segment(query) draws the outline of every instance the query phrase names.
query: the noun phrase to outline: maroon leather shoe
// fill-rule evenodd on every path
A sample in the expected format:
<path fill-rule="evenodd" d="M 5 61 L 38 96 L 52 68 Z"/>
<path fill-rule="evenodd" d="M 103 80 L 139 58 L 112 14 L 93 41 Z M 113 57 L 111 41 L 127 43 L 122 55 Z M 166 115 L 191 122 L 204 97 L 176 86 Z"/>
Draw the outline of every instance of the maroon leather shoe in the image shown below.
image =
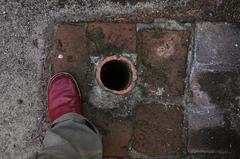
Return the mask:
<path fill-rule="evenodd" d="M 50 80 L 48 87 L 48 111 L 50 119 L 53 121 L 55 120 L 61 116 L 67 113 L 74 112 L 80 114 L 82 114 L 82 110 L 81 95 L 75 79 L 68 73 L 62 72 L 53 76 Z"/>

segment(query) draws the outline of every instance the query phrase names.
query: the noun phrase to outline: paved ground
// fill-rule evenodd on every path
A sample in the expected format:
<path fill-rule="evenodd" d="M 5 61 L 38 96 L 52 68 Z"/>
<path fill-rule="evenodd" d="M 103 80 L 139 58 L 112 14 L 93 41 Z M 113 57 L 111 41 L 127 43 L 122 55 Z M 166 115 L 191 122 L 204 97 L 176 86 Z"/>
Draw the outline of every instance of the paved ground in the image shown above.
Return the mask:
<path fill-rule="evenodd" d="M 58 25 L 56 34 L 54 52 L 50 57 L 52 65 L 52 73 L 63 71 L 71 72 L 77 79 L 82 88 L 85 111 L 85 116 L 96 125 L 103 135 L 104 157 L 130 157 L 134 158 L 149 157 L 177 156 L 185 159 L 191 154 L 200 153 L 204 154 L 219 153 L 233 159 L 238 153 L 240 142 L 239 134 L 240 130 L 239 99 L 240 92 L 239 77 L 239 48 L 240 38 L 234 35 L 239 35 L 240 31 L 236 25 L 225 23 L 211 23 L 207 22 L 195 23 L 180 23 L 176 21 L 164 19 L 157 19 L 152 23 L 95 23 L 97 22 Z M 121 55 L 129 58 L 135 65 L 138 72 L 138 79 L 133 90 L 125 95 L 114 95 L 99 84 L 94 76 L 99 64 L 106 56 Z"/>
<path fill-rule="evenodd" d="M 105 123 L 105 117 L 100 117 L 103 121 L 97 126 L 112 130 L 116 127 L 124 130 L 123 141 L 121 148 L 117 143 L 104 144 L 118 149 L 109 149 L 106 156 L 126 156 L 127 151 L 129 156 L 136 157 L 143 156 L 161 156 L 178 154 L 186 157 L 186 152 L 190 152 L 187 158 L 233 158 L 236 153 L 239 139 L 239 88 L 239 48 L 240 44 L 238 35 L 239 31 L 238 26 L 226 24 L 224 22 L 238 23 L 240 19 L 239 10 L 240 5 L 238 1 L 215 0 L 205 2 L 201 0 L 195 1 L 188 0 L 168 1 L 129 1 L 93 1 L 89 0 L 83 1 L 74 0 L 70 1 L 61 0 L 45 1 L 7 1 L 1 0 L 0 5 L 0 71 L 0 95 L 1 104 L 0 119 L 0 150 L 1 158 L 29 158 L 31 154 L 39 149 L 47 126 L 46 111 L 46 84 L 51 72 L 50 67 L 50 60 L 52 56 L 55 44 L 54 38 L 58 23 L 73 23 L 85 21 L 126 22 L 152 22 L 155 17 L 167 17 L 190 23 L 184 24 L 185 28 L 190 28 L 191 37 L 187 44 L 183 42 L 189 35 L 183 31 L 179 33 L 179 27 L 172 29 L 178 31 L 164 31 L 164 37 L 160 36 L 155 39 L 151 38 L 153 31 L 142 31 L 140 38 L 150 40 L 141 42 L 143 52 L 151 52 L 158 40 L 163 41 L 172 36 L 176 39 L 178 51 L 182 53 L 181 57 L 169 51 L 158 59 L 154 53 L 145 55 L 143 59 L 151 66 L 149 74 L 160 73 L 166 82 L 162 84 L 153 79 L 146 80 L 147 84 L 146 90 L 143 84 L 144 95 L 152 96 L 154 92 L 161 96 L 161 102 L 154 98 L 151 102 L 132 101 L 132 106 L 130 110 L 113 112 L 113 116 L 125 119 L 129 111 L 135 110 L 134 106 L 137 102 L 139 106 L 131 120 L 116 120 L 116 124 Z M 164 129 L 163 134 L 167 135 L 165 139 L 150 137 L 147 130 L 151 130 L 157 136 L 159 131 Z M 174 113 L 168 125 L 158 125 L 155 119 L 162 121 Z M 195 21 L 222 21 L 222 24 L 200 23 L 196 24 L 196 30 L 192 31 L 195 26 Z M 185 52 L 186 46 L 192 46 L 196 52 L 189 53 Z M 113 132 L 106 141 L 115 141 L 115 135 L 119 132 Z M 147 66 L 143 66 L 141 76 L 146 78 L 150 75 L 143 73 Z M 150 90 L 150 88 L 164 88 L 165 92 L 158 90 Z M 132 148 L 129 152 L 126 146 L 129 141 Z M 183 81 L 183 75 L 188 78 L 186 86 Z M 165 71 L 159 70 L 159 66 L 170 72 L 166 75 Z M 129 132 L 132 123 L 134 127 L 134 131 Z M 183 69 L 187 69 L 187 75 L 183 74 Z M 154 115 L 145 114 L 146 110 Z M 154 144 L 161 141 L 164 145 Z M 169 62 L 162 60 L 169 57 Z M 149 144 L 156 147 L 145 147 Z M 90 99 L 89 103 L 96 103 Z M 179 127 L 179 123 L 184 124 Z"/>

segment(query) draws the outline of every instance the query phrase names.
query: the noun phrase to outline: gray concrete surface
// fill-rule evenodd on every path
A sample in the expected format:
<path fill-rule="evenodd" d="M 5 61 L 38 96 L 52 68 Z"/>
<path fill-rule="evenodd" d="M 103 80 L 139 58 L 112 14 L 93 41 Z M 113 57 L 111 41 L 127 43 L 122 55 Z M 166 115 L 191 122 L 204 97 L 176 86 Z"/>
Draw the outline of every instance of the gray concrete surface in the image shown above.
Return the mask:
<path fill-rule="evenodd" d="M 91 20 L 96 17 L 105 16 L 127 14 L 140 10 L 153 10 L 160 9 L 167 5 L 175 5 L 182 4 L 189 0 L 181 0 L 177 2 L 167 1 L 151 1 L 132 4 L 122 6 L 121 4 L 103 0 L 73 0 L 69 1 L 63 0 L 51 0 L 47 1 L 43 0 L 1 0 L 0 3 L 0 88 L 0 152 L 0 159 L 21 159 L 29 158 L 33 152 L 37 151 L 40 147 L 41 143 L 46 127 L 45 121 L 46 107 L 45 91 L 48 77 L 49 77 L 49 64 L 47 58 L 51 53 L 52 38 L 55 30 L 54 27 L 57 23 L 64 22 L 76 22 L 80 21 Z"/>

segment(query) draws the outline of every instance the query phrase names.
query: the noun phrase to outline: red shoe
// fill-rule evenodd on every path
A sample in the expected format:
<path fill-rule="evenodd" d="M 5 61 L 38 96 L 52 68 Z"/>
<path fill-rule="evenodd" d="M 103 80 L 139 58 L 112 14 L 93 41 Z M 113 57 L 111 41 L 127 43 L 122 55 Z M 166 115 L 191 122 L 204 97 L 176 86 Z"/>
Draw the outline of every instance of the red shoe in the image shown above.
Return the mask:
<path fill-rule="evenodd" d="M 82 110 L 81 95 L 75 79 L 68 73 L 62 72 L 53 76 L 50 80 L 48 87 L 48 111 L 50 119 L 53 121 L 60 117 L 61 116 L 67 113 L 73 112 L 75 113 L 82 114 Z"/>

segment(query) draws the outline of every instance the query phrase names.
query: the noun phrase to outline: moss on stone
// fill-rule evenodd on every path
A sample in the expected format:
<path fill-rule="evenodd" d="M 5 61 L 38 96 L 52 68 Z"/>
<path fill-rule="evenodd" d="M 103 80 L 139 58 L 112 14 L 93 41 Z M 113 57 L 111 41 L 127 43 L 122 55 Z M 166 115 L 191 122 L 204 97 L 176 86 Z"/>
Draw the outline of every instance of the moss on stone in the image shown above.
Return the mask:
<path fill-rule="evenodd" d="M 75 62 L 75 58 L 72 56 L 67 56 L 67 61 L 68 63 L 72 63 Z"/>
<path fill-rule="evenodd" d="M 142 35 L 142 31 L 138 31 L 140 32 L 137 32 L 136 37 L 136 49 L 137 57 L 137 61 L 136 64 L 138 68 L 142 62 L 142 41 L 141 37 Z"/>
<path fill-rule="evenodd" d="M 104 47 L 104 42 L 105 34 L 104 34 L 102 29 L 100 28 L 95 28 L 97 29 L 92 32 L 87 32 L 86 34 L 87 38 L 95 44 L 96 48 L 97 51 L 101 51 Z"/>
<path fill-rule="evenodd" d="M 123 48 L 119 48 L 115 45 L 111 43 L 105 43 L 104 39 L 105 37 L 105 35 L 102 29 L 100 27 L 98 28 L 97 28 L 93 31 L 90 32 L 89 30 L 86 34 L 86 35 L 89 40 L 94 43 L 96 47 L 96 51 L 100 53 L 104 56 L 107 56 L 115 54 L 130 53 L 131 53 L 129 49 L 127 48 L 121 49 Z"/>
<path fill-rule="evenodd" d="M 154 31 L 154 35 L 151 37 L 154 38 L 158 39 L 163 37 L 165 33 L 163 31 L 161 28 L 154 28 L 153 31 Z"/>

